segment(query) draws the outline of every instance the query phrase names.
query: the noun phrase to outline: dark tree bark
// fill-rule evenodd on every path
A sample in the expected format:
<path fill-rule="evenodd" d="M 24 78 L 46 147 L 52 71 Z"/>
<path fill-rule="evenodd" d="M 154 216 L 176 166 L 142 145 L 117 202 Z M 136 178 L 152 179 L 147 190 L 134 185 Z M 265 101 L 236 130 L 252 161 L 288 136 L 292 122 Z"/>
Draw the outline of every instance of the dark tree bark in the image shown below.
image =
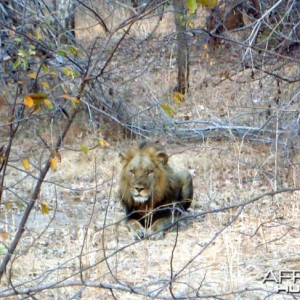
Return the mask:
<path fill-rule="evenodd" d="M 60 42 L 63 44 L 68 44 L 73 42 L 75 38 L 75 2 L 71 0 L 63 0 L 59 2 L 56 1 L 58 0 L 53 0 L 53 6 L 54 10 L 59 12 L 60 17 L 61 21 L 59 25 L 58 23 L 56 28 L 57 32 L 60 37 Z"/>
<path fill-rule="evenodd" d="M 75 4 L 72 0 L 72 2 L 69 2 L 69 4 L 68 8 L 70 13 L 69 14 L 66 18 L 65 21 L 65 29 L 69 31 L 73 38 L 75 38 Z"/>
<path fill-rule="evenodd" d="M 187 37 L 186 32 L 185 34 L 186 28 L 186 23 L 185 16 L 186 16 L 185 12 L 184 1 L 180 0 L 173 0 L 174 9 L 175 11 L 174 15 L 177 35 L 177 54 L 176 58 L 178 71 L 177 82 L 177 86 L 175 90 L 183 94 L 187 92 L 189 84 L 189 51 Z"/>

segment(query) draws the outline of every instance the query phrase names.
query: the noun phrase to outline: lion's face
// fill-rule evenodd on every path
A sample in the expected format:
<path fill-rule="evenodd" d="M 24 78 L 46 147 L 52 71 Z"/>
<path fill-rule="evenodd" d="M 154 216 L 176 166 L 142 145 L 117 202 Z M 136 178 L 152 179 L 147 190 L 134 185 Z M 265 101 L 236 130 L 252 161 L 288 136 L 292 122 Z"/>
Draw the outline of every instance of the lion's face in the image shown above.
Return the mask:
<path fill-rule="evenodd" d="M 129 163 L 127 167 L 128 173 L 128 181 L 130 188 L 130 192 L 136 202 L 142 203 L 146 202 L 150 199 L 152 191 L 156 181 L 156 176 L 155 171 L 156 167 L 149 157 L 142 157 L 139 155 L 132 159 Z"/>
<path fill-rule="evenodd" d="M 167 154 L 158 151 L 154 148 L 147 148 L 142 151 L 135 149 L 129 152 L 124 155 L 120 155 L 123 166 L 121 177 L 121 179 L 126 186 L 125 189 L 125 193 L 131 195 L 134 201 L 134 202 L 142 204 L 152 199 L 159 197 L 160 190 L 160 186 L 165 185 L 165 173 L 164 166 L 168 160 Z"/>

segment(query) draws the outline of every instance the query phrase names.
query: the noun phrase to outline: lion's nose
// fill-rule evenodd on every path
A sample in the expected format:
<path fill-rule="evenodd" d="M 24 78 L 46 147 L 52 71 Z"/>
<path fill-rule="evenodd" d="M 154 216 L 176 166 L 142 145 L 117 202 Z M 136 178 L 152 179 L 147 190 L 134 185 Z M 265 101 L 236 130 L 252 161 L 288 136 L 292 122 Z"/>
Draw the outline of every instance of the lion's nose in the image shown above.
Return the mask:
<path fill-rule="evenodd" d="M 139 186 L 135 186 L 135 189 L 139 192 L 140 192 L 145 188 L 140 186 Z"/>

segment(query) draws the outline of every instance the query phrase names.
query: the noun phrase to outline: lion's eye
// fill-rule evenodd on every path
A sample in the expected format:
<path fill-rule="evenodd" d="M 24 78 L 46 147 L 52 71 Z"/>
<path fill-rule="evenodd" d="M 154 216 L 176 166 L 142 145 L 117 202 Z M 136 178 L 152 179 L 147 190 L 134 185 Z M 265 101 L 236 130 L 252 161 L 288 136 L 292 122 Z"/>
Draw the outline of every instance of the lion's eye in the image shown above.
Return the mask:
<path fill-rule="evenodd" d="M 147 173 L 148 176 L 152 175 L 154 172 L 153 170 L 149 170 Z"/>
<path fill-rule="evenodd" d="M 131 170 L 128 171 L 133 175 L 135 174 L 135 172 L 132 168 Z"/>

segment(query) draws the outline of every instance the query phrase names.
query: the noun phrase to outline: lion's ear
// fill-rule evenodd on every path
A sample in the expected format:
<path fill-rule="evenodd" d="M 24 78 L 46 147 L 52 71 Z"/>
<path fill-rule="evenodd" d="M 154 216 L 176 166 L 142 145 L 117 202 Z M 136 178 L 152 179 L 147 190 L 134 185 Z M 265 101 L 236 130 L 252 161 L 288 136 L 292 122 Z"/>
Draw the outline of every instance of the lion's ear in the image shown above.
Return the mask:
<path fill-rule="evenodd" d="M 160 163 L 165 164 L 167 164 L 169 158 L 167 154 L 164 152 L 159 152 L 156 154 L 158 159 L 160 162 Z"/>

